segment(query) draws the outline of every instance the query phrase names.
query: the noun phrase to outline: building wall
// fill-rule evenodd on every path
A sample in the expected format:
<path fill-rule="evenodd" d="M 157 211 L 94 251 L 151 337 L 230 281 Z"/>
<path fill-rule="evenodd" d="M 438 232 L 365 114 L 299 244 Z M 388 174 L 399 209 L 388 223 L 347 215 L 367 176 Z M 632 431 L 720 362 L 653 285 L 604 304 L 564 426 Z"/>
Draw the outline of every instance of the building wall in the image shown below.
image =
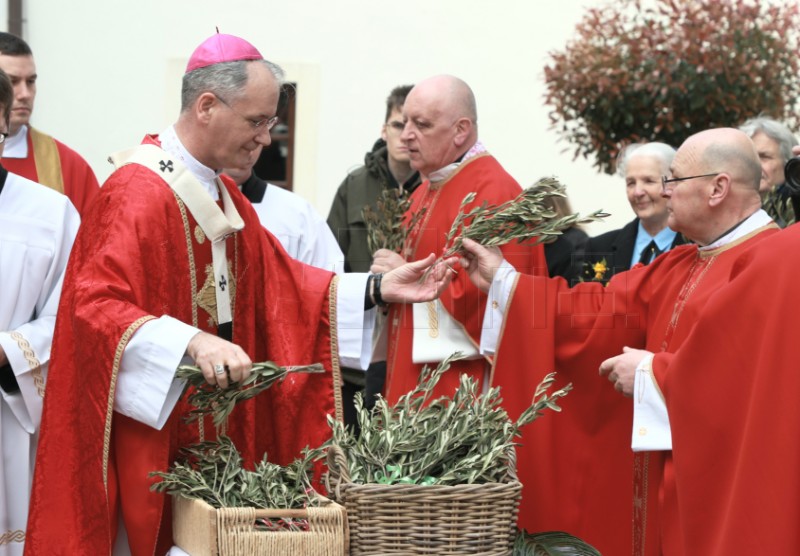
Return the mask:
<path fill-rule="evenodd" d="M 602 0 L 562 0 L 556 4 L 519 0 L 479 3 L 472 0 L 409 0 L 398 4 L 382 0 L 292 1 L 240 0 L 142 0 L 124 2 L 117 0 L 25 0 L 25 36 L 34 50 L 40 82 L 33 123 L 83 153 L 102 180 L 110 173 L 107 155 L 138 142 L 146 132 L 159 132 L 175 120 L 179 108 L 180 75 L 193 48 L 216 30 L 245 37 L 257 46 L 266 57 L 284 66 L 289 80 L 298 81 L 295 189 L 326 215 L 336 188 L 349 170 L 357 166 L 378 135 L 384 114 L 384 100 L 391 87 L 441 73 L 457 74 L 472 86 L 477 99 L 481 140 L 524 187 L 544 175 L 555 175 L 567 185 L 575 210 L 585 213 L 602 207 L 613 216 L 588 230 L 593 234 L 621 226 L 632 218 L 621 178 L 597 173 L 586 160 L 572 160 L 571 149 L 550 130 L 544 98 L 543 68 L 549 51 L 564 48 L 587 5 L 597 5 Z"/>

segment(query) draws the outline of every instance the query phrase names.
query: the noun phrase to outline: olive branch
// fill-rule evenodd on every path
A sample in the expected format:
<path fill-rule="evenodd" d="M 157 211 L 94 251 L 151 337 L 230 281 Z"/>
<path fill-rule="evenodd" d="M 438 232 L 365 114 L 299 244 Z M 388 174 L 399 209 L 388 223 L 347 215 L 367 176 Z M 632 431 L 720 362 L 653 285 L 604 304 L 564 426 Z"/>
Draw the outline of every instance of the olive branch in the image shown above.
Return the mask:
<path fill-rule="evenodd" d="M 214 425 L 221 425 L 233 410 L 236 404 L 259 394 L 277 382 L 283 380 L 289 373 L 321 373 L 325 371 L 324 367 L 320 364 L 315 364 L 304 366 L 282 367 L 272 362 L 253 363 L 251 374 L 242 383 L 231 381 L 225 389 L 207 383 L 199 367 L 190 365 L 180 365 L 176 372 L 176 378 L 185 380 L 188 386 L 192 386 L 196 389 L 189 395 L 188 402 L 196 407 L 185 416 L 185 422 L 191 422 L 208 413 L 213 414 Z"/>

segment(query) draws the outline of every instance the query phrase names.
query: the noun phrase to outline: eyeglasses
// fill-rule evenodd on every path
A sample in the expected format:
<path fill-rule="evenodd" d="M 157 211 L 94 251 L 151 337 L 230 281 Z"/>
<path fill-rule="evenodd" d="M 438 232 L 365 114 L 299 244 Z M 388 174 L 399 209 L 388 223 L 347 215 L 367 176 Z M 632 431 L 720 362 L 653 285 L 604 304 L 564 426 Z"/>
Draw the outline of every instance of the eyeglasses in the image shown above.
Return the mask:
<path fill-rule="evenodd" d="M 246 116 L 242 114 L 235 109 L 226 101 L 222 97 L 215 95 L 219 101 L 237 115 L 245 120 L 255 129 L 259 131 L 263 129 L 270 130 L 278 123 L 278 116 L 257 120 Z"/>
<path fill-rule="evenodd" d="M 9 135 L 9 133 L 5 132 L 0 132 L 0 144 L 3 144 L 8 137 Z"/>
<path fill-rule="evenodd" d="M 401 133 L 406 125 L 402 122 L 398 121 L 393 121 L 385 123 L 387 131 L 390 131 L 394 133 Z"/>
<path fill-rule="evenodd" d="M 662 176 L 661 180 L 662 182 L 662 193 L 666 193 L 669 189 L 670 192 L 675 187 L 671 185 L 668 189 L 668 184 L 675 183 L 691 179 L 709 177 L 718 175 L 721 172 L 716 172 L 714 173 L 678 178 L 667 178 L 666 176 Z"/>

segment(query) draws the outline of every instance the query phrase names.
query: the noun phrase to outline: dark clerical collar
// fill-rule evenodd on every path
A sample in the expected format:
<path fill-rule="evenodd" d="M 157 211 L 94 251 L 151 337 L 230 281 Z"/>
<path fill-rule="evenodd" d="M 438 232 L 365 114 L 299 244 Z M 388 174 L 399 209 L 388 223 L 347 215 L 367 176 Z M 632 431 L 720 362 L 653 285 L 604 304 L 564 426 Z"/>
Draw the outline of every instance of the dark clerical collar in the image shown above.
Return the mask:
<path fill-rule="evenodd" d="M 267 187 L 267 182 L 258 178 L 254 172 L 251 173 L 250 177 L 240 185 L 242 194 L 252 203 L 261 203 L 265 195 Z"/>
<path fill-rule="evenodd" d="M 8 174 L 8 172 L 5 168 L 0 165 L 0 193 L 2 193 Z"/>

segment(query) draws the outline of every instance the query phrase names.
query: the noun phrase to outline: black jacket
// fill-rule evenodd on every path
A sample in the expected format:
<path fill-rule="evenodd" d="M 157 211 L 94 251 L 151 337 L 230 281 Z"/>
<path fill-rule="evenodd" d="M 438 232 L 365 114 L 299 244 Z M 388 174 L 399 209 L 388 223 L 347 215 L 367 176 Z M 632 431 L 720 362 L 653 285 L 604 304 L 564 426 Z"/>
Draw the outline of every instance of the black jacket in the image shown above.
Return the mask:
<path fill-rule="evenodd" d="M 595 237 L 591 237 L 586 241 L 583 252 L 576 255 L 570 278 L 571 285 L 580 281 L 601 281 L 606 284 L 614 274 L 628 270 L 631 266 L 631 262 L 638 232 L 639 220 L 638 217 L 620 229 L 610 231 Z M 593 268 L 595 264 L 604 261 L 607 270 L 602 273 L 602 278 L 597 278 Z M 677 234 L 670 248 L 686 243 L 686 241 L 681 234 Z"/>
<path fill-rule="evenodd" d="M 588 235 L 584 231 L 579 228 L 572 227 L 565 230 L 554 242 L 545 244 L 544 249 L 549 275 L 550 277 L 562 276 L 570 280 L 571 276 L 573 261 L 577 254 L 583 251 Z"/>
<path fill-rule="evenodd" d="M 383 189 L 399 186 L 389 170 L 387 157 L 388 153 L 385 142 L 380 138 L 365 156 L 365 164 L 348 174 L 337 190 L 327 221 L 337 240 L 345 257 L 345 271 L 350 272 L 368 272 L 372 261 L 372 253 L 368 250 L 366 227 L 362 212 L 365 204 L 374 207 Z M 406 190 L 411 191 L 421 183 L 419 173 L 415 172 L 403 185 Z"/>

